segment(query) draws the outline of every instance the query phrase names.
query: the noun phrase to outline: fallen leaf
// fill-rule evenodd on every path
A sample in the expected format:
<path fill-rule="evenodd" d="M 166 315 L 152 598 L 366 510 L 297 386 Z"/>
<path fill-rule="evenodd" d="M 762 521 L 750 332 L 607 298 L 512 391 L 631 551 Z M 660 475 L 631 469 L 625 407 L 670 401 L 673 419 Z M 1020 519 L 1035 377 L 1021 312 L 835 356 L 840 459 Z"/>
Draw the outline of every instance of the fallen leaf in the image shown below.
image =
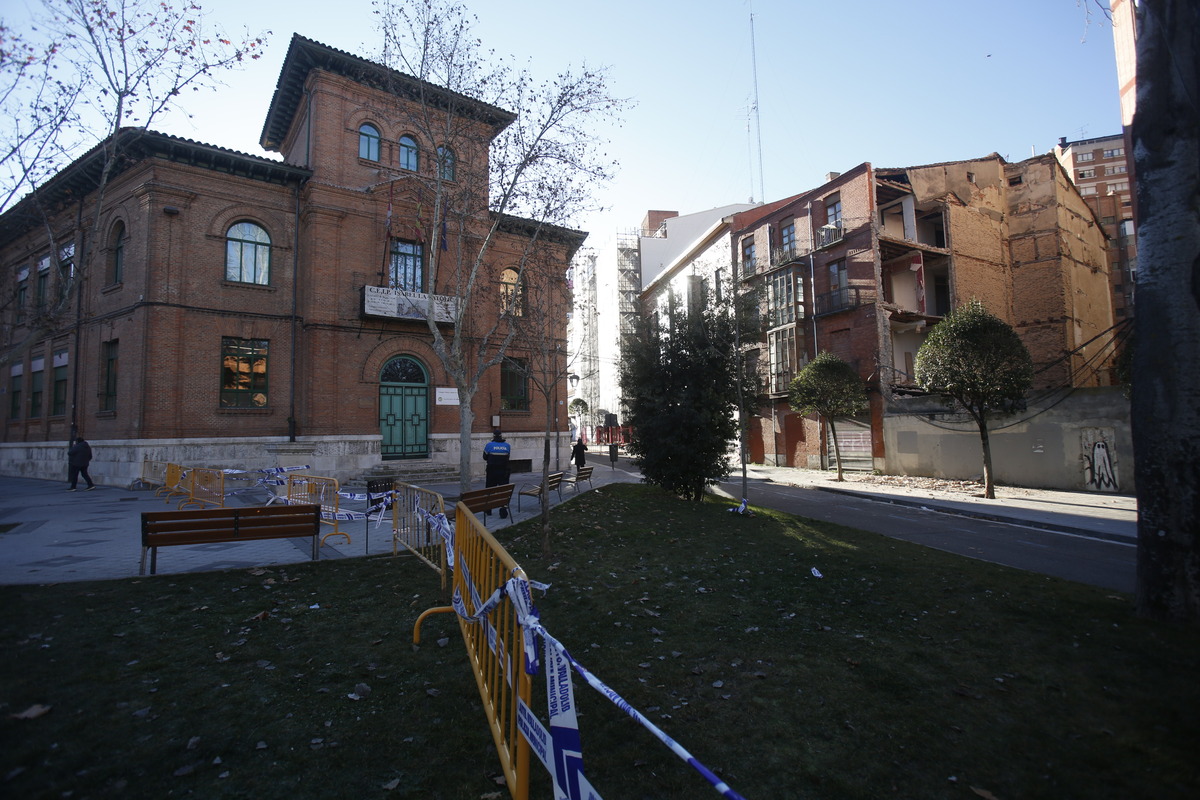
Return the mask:
<path fill-rule="evenodd" d="M 395 790 L 400 784 L 400 779 L 395 779 L 382 785 L 382 788 L 389 791 Z"/>
<path fill-rule="evenodd" d="M 994 794 L 989 791 L 972 786 L 970 787 L 972 792 L 986 800 L 998 800 Z"/>
<path fill-rule="evenodd" d="M 9 714 L 12 719 L 34 719 L 42 716 L 50 711 L 52 707 L 40 704 L 34 704 L 22 712 L 14 714 Z"/>

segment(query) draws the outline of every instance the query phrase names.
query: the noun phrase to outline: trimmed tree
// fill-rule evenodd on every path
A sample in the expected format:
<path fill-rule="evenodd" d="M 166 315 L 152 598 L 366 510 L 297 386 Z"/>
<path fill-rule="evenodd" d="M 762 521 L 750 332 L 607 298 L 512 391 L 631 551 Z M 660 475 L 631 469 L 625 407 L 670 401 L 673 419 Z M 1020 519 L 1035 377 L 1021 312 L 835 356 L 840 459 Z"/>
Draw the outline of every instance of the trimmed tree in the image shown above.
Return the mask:
<path fill-rule="evenodd" d="M 916 357 L 915 376 L 918 383 L 929 392 L 942 395 L 949 404 L 959 406 L 975 421 L 980 433 L 984 470 L 985 498 L 995 497 L 988 425 L 990 419 L 1010 415 L 1020 408 L 1033 379 L 1032 359 L 1013 328 L 987 311 L 979 301 L 973 299 L 969 304 L 954 310 L 930 330 Z"/>
<path fill-rule="evenodd" d="M 729 451 L 739 427 L 734 413 L 738 403 L 735 354 L 731 343 L 734 338 L 734 319 L 726 312 L 708 307 L 670 320 L 666 330 L 653 319 L 639 321 L 637 333 L 623 341 L 621 383 L 626 421 L 633 427 L 633 440 L 626 448 L 635 457 L 646 482 L 661 487 L 689 500 L 702 501 L 706 488 L 730 474 Z"/>
<path fill-rule="evenodd" d="M 868 406 L 865 383 L 853 367 L 832 353 L 823 351 L 802 368 L 789 386 L 789 404 L 792 409 L 804 415 L 816 413 L 829 425 L 833 440 L 838 482 L 844 480 L 842 463 L 836 434 L 835 419 L 855 416 L 866 410 Z"/>

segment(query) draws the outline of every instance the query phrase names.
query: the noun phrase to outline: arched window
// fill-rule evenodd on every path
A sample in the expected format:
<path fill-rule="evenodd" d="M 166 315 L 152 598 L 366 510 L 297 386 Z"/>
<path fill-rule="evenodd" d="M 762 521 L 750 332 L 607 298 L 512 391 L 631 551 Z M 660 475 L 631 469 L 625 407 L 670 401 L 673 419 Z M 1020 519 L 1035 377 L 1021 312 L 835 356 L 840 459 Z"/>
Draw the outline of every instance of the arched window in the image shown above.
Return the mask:
<path fill-rule="evenodd" d="M 126 238 L 126 229 L 123 222 L 119 221 L 114 224 L 111 232 L 109 242 L 110 254 L 108 264 L 107 285 L 120 284 L 123 280 L 123 274 Z"/>
<path fill-rule="evenodd" d="M 456 159 L 453 151 L 447 147 L 438 147 L 438 154 L 439 176 L 441 180 L 450 181 L 455 181 Z"/>
<path fill-rule="evenodd" d="M 404 135 L 399 140 L 399 165 L 401 169 L 412 171 L 418 171 L 419 162 L 418 155 L 418 149 L 416 141 L 410 136 Z"/>
<path fill-rule="evenodd" d="M 374 161 L 380 161 L 380 148 L 381 140 L 379 130 L 372 125 L 368 124 L 362 124 L 359 129 L 359 158 Z"/>
<path fill-rule="evenodd" d="M 517 316 L 523 316 L 523 289 L 518 271 L 512 268 L 507 268 L 500 274 L 500 289 L 501 309 L 502 313 Z"/>
<path fill-rule="evenodd" d="M 424 369 L 420 363 L 411 357 L 399 356 L 388 361 L 380 372 L 380 383 L 426 384 L 428 380 Z"/>
<path fill-rule="evenodd" d="M 269 284 L 269 274 L 271 239 L 263 228 L 251 222 L 244 221 L 235 224 L 228 229 L 226 240 L 226 262 L 225 279 L 229 281 L 265 285 Z"/>

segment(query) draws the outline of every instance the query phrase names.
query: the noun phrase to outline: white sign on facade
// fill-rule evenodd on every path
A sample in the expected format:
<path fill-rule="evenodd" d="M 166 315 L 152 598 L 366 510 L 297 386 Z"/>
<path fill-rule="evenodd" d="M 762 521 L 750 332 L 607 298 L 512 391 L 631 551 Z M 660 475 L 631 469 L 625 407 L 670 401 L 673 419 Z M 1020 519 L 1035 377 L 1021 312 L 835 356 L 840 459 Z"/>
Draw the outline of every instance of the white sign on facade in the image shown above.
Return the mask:
<path fill-rule="evenodd" d="M 375 286 L 365 286 L 363 297 L 363 314 L 367 316 L 407 319 L 425 320 L 432 296 L 433 313 L 436 322 L 453 323 L 457 315 L 458 298 L 450 296 L 436 295 Z"/>
<path fill-rule="evenodd" d="M 435 390 L 435 401 L 436 405 L 459 405 L 459 397 L 457 389 L 453 388 L 447 388 L 437 387 Z"/>

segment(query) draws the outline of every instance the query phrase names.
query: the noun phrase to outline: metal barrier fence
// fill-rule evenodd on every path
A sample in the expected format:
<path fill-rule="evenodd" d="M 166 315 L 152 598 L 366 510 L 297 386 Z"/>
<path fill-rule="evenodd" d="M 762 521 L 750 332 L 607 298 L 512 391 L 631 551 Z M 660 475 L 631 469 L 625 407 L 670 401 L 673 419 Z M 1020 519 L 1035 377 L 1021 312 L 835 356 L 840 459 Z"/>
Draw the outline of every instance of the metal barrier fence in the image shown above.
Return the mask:
<path fill-rule="evenodd" d="M 351 543 L 351 536 L 339 527 L 339 498 L 339 483 L 335 478 L 293 474 L 287 477 L 287 504 L 315 504 L 321 506 L 322 524 L 332 526 L 330 530 L 321 537 L 321 545 L 328 537 L 339 535 L 345 537 L 347 543 Z"/>
<path fill-rule="evenodd" d="M 447 542 L 447 560 L 453 572 L 453 606 L 429 608 L 418 617 L 414 627 L 414 643 L 420 643 L 420 626 L 427 615 L 444 612 L 456 613 L 507 785 L 514 800 L 529 800 L 530 754 L 534 753 L 552 777 L 555 798 L 567 800 L 601 800 L 585 775 L 571 674 L 578 673 L 587 684 L 627 714 L 709 782 L 722 795 L 733 800 L 745 799 L 570 655 L 565 646 L 546 630 L 534 609 L 531 589 L 545 590 L 550 588 L 532 581 L 470 510 L 461 501 L 457 506 L 453 539 Z M 531 706 L 532 676 L 544 672 L 549 727 L 543 724 Z"/>
<path fill-rule="evenodd" d="M 186 496 L 190 493 L 187 484 L 187 472 L 182 465 L 174 463 L 167 463 L 165 471 L 165 477 L 162 486 L 154 492 L 156 497 L 163 497 L 168 504 L 173 498 Z"/>
<path fill-rule="evenodd" d="M 130 489 L 158 489 L 166 485 L 167 462 L 144 459 L 140 475 L 133 483 Z"/>
<path fill-rule="evenodd" d="M 523 638 L 518 609 L 504 591 L 510 578 L 526 579 L 523 571 L 473 513 L 463 503 L 456 506 L 453 550 L 447 557 L 452 566 L 454 606 L 429 609 L 418 618 L 414 628 L 414 642 L 419 644 L 421 623 L 428 614 L 457 611 L 460 627 L 508 788 L 514 800 L 528 800 L 530 745 L 518 728 L 519 710 L 522 704 L 528 707 L 531 694 L 531 680 L 522 663 Z"/>
<path fill-rule="evenodd" d="M 441 575 L 443 590 L 446 583 L 446 550 L 441 534 L 433 528 L 429 517 L 445 514 L 444 499 L 439 493 L 408 484 L 397 482 L 391 486 L 392 500 L 392 549 L 395 556 L 400 545 L 414 554 Z M 370 508 L 371 502 L 370 495 L 367 502 Z"/>
<path fill-rule="evenodd" d="M 186 508 L 202 508 L 209 506 L 224 507 L 224 474 L 221 470 L 202 468 L 192 468 L 188 470 L 188 497 L 177 505 L 180 511 Z"/>

